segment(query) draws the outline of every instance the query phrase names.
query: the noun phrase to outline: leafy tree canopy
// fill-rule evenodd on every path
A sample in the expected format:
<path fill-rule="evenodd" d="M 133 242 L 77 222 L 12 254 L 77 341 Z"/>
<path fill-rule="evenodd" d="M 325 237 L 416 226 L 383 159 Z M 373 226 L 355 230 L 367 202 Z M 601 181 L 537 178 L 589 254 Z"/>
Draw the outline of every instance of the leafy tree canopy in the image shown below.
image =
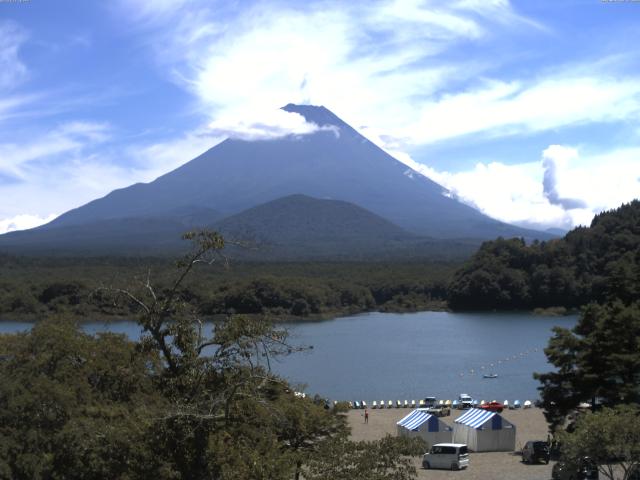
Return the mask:
<path fill-rule="evenodd" d="M 605 408 L 593 414 L 585 414 L 577 419 L 575 429 L 572 433 L 563 433 L 560 437 L 562 448 L 562 460 L 574 467 L 580 464 L 581 460 L 586 456 L 593 460 L 604 477 L 613 480 L 617 478 L 627 480 L 640 468 L 640 407 L 626 405 L 613 408 Z"/>
<path fill-rule="evenodd" d="M 593 301 L 602 302 L 616 298 L 628 303 L 640 297 L 640 201 L 635 200 L 617 209 L 597 215 L 589 228 L 579 227 L 568 233 L 564 238 L 547 242 L 534 242 L 528 246 L 522 239 L 499 239 L 485 243 L 467 264 L 457 271 L 449 287 L 448 298 L 450 307 L 460 310 L 514 309 L 561 306 L 574 309 Z"/>
<path fill-rule="evenodd" d="M 594 405 L 613 406 L 628 403 L 640 404 L 640 303 L 636 302 L 630 305 L 618 300 L 606 305 L 591 304 L 585 308 L 578 323 L 572 330 L 556 327 L 554 335 L 545 351 L 550 363 L 558 369 L 548 373 L 534 375 L 542 384 L 540 389 L 547 419 L 554 428 L 563 424 L 566 416 L 582 402 L 590 402 Z"/>

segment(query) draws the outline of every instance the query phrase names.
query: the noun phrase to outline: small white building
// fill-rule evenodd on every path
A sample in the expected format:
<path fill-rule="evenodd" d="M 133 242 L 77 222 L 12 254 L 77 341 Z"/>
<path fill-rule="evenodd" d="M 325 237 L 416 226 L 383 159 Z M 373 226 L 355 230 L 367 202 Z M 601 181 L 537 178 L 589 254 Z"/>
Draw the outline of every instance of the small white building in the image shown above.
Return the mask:
<path fill-rule="evenodd" d="M 516 427 L 497 413 L 484 410 L 483 409 L 473 408 L 462 415 L 454 421 L 453 437 L 453 443 L 466 443 L 469 449 L 476 452 L 499 451 L 514 451 L 516 442 Z"/>
<path fill-rule="evenodd" d="M 427 412 L 427 409 L 416 409 L 397 422 L 398 436 L 419 437 L 423 439 L 427 442 L 429 448 L 433 445 L 439 443 L 447 443 L 452 441 L 452 437 L 453 429 L 444 422 L 438 417 Z"/>

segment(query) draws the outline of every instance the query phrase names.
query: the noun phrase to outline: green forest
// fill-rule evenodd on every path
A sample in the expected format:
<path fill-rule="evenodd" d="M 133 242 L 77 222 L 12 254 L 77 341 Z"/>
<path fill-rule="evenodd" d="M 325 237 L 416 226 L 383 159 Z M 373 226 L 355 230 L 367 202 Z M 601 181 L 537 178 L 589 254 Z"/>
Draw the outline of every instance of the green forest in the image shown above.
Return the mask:
<path fill-rule="evenodd" d="M 448 290 L 447 299 L 449 307 L 455 310 L 512 310 L 557 307 L 575 309 L 591 302 L 601 302 L 616 298 L 626 302 L 640 297 L 640 201 L 636 200 L 617 209 L 596 215 L 589 227 L 578 227 L 561 239 L 545 242 L 535 242 L 528 245 L 520 239 L 499 239 L 484 243 L 472 259 L 455 273 Z"/>
<path fill-rule="evenodd" d="M 207 317 L 232 313 L 268 315 L 283 320 L 295 317 L 314 319 L 373 310 L 390 311 L 412 311 L 444 308 L 448 282 L 458 265 L 450 263 L 361 263 L 265 263 L 227 262 L 223 258 L 206 269 L 199 269 L 183 284 L 183 295 Z M 2 256 L 0 260 L 0 318 L 34 320 L 53 314 L 66 314 L 82 320 L 106 318 L 131 318 L 135 305 L 125 301 L 114 303 L 102 294 L 110 287 L 126 288 L 145 282 L 149 275 L 160 285 L 169 282 L 176 263 L 165 258 L 54 258 Z"/>

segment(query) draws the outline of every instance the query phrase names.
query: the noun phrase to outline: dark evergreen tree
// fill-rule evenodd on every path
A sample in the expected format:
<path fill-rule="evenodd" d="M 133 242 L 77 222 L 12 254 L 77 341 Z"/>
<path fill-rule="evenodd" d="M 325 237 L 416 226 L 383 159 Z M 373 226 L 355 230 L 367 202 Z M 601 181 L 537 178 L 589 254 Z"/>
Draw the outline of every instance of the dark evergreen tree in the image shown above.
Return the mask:
<path fill-rule="evenodd" d="M 553 428 L 562 425 L 567 415 L 575 409 L 580 402 L 588 402 L 595 406 L 612 406 L 629 403 L 640 404 L 640 303 L 626 305 L 621 301 L 615 301 L 606 305 L 591 304 L 585 308 L 578 323 L 571 331 L 561 328 L 555 328 L 555 333 L 545 351 L 550 363 L 556 367 L 557 371 L 534 375 L 542 383 L 540 390 L 547 419 Z"/>

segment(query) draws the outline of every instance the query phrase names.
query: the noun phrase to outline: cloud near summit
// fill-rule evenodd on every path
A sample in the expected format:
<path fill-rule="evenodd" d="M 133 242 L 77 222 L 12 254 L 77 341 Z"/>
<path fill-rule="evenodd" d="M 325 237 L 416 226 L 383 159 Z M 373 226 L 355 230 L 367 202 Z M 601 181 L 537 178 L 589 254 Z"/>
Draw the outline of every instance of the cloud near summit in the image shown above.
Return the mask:
<path fill-rule="evenodd" d="M 336 126 L 320 125 L 307 121 L 304 117 L 298 113 L 285 111 L 281 109 L 271 110 L 261 112 L 254 112 L 250 118 L 235 118 L 231 116 L 217 119 L 207 124 L 213 137 L 223 137 L 234 138 L 248 141 L 259 140 L 267 140 L 279 138 L 289 135 L 305 135 L 321 131 L 331 131 L 339 137 L 339 130 Z"/>

